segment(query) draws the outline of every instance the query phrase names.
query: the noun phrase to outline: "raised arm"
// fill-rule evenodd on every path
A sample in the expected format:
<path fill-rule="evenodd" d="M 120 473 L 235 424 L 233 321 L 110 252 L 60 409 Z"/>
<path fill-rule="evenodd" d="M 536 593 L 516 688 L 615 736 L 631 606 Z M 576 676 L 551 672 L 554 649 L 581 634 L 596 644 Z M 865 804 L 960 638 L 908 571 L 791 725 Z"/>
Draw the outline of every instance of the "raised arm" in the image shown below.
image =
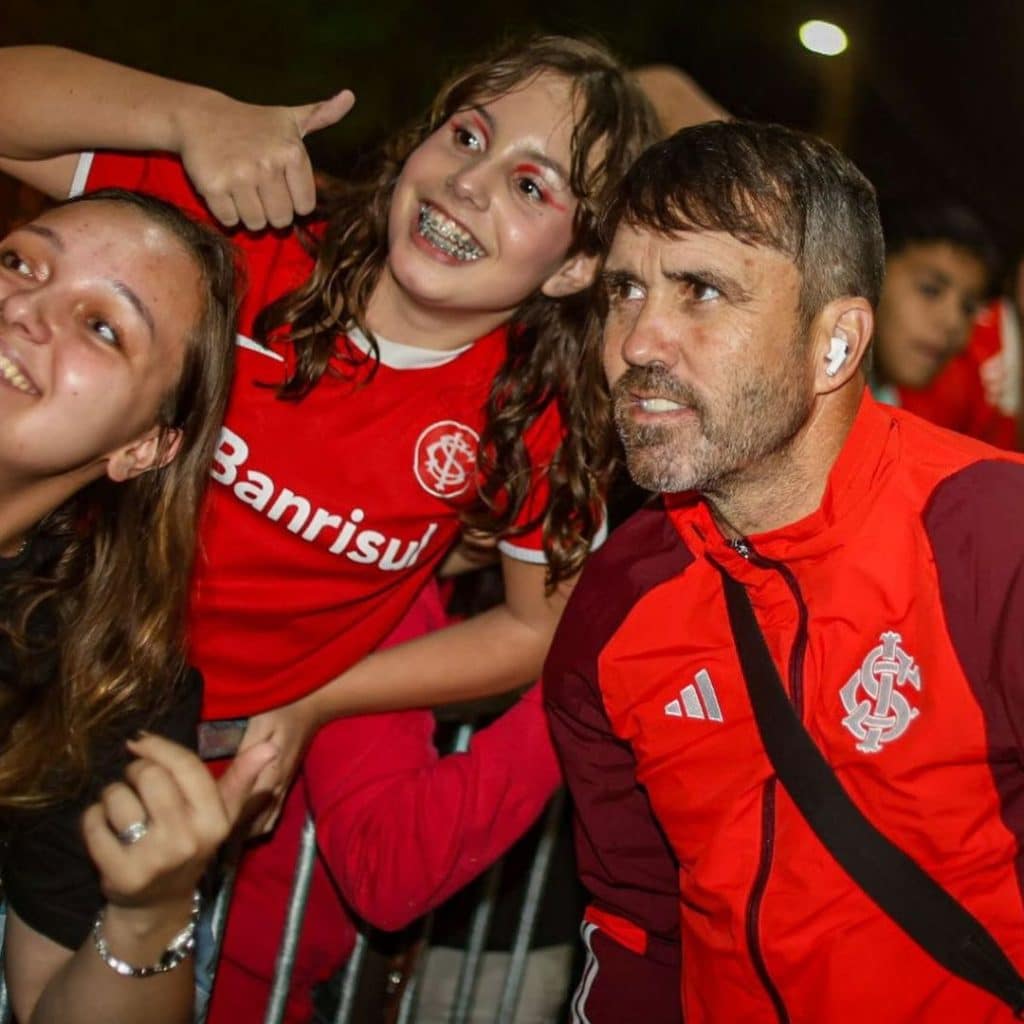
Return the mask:
<path fill-rule="evenodd" d="M 341 716 L 439 705 L 476 699 L 507 692 L 536 680 L 572 584 L 563 582 L 550 596 L 545 590 L 545 567 L 501 555 L 505 588 L 505 602 L 473 617 L 400 644 L 379 648 L 328 684 L 296 702 L 251 718 L 243 746 L 269 739 L 281 752 L 259 785 L 276 793 L 275 804 L 257 825 L 257 832 L 271 827 L 304 749 L 317 728 Z"/>
<path fill-rule="evenodd" d="M 170 80 L 61 48 L 28 46 L 0 48 L 0 169 L 60 199 L 69 193 L 79 151 L 97 149 L 163 150 L 179 155 L 189 176 L 215 216 L 228 227 L 242 222 L 249 229 L 287 225 L 295 213 L 310 213 L 315 201 L 315 188 L 303 136 L 337 122 L 353 106 L 353 94 L 346 90 L 323 102 L 299 106 L 260 106 L 243 103 L 205 87 Z"/>

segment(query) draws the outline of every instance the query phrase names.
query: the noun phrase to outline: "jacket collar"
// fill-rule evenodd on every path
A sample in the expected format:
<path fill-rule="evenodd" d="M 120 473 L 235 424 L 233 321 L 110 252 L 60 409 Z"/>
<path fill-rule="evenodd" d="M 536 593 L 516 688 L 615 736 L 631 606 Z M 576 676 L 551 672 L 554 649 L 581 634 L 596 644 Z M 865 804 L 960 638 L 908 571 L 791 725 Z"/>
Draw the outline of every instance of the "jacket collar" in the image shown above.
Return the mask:
<path fill-rule="evenodd" d="M 873 494 L 893 465 L 896 448 L 896 420 L 888 408 L 878 403 L 865 389 L 850 431 L 829 474 L 822 500 L 818 508 L 806 517 L 771 531 L 745 538 L 758 554 L 772 560 L 790 562 L 807 557 L 817 557 L 847 541 L 851 530 L 870 508 Z M 693 492 L 664 496 L 667 513 L 688 546 L 697 554 L 705 552 L 723 563 L 734 563 L 740 556 L 720 531 L 705 500 Z"/>

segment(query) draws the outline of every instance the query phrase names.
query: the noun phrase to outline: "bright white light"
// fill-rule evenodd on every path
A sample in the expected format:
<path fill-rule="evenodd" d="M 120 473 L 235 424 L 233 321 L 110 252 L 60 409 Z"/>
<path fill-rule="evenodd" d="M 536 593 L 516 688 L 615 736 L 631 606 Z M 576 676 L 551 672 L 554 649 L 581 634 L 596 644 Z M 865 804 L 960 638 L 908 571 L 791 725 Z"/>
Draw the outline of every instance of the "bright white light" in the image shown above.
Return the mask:
<path fill-rule="evenodd" d="M 846 33 L 838 26 L 832 23 L 819 20 L 812 20 L 801 25 L 799 29 L 799 38 L 804 47 L 813 52 L 828 56 L 835 56 L 845 51 L 848 44 Z"/>

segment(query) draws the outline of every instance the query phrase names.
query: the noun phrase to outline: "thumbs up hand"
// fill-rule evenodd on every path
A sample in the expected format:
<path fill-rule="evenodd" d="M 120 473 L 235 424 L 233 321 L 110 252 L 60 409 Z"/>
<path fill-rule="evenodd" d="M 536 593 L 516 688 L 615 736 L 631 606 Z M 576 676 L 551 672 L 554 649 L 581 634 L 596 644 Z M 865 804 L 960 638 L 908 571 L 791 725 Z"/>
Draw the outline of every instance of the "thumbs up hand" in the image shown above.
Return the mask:
<path fill-rule="evenodd" d="M 315 207 L 315 184 L 304 137 L 339 122 L 351 109 L 355 101 L 352 91 L 344 90 L 324 101 L 298 106 L 262 106 L 242 103 L 218 93 L 205 93 L 203 102 L 189 105 L 177 114 L 177 149 L 191 181 L 217 219 L 228 228 L 241 224 L 253 232 L 267 227 L 284 228 L 298 215 L 308 214 Z"/>

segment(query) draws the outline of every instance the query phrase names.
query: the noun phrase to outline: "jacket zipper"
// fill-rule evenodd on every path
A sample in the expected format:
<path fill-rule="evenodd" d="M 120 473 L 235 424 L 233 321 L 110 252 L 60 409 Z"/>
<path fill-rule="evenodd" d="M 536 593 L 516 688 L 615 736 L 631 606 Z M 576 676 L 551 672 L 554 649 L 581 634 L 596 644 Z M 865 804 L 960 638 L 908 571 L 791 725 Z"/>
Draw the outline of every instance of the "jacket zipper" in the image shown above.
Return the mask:
<path fill-rule="evenodd" d="M 747 941 L 753 966 L 773 1005 L 779 1024 L 789 1024 L 790 1020 L 784 1002 L 767 969 L 760 944 L 759 921 L 761 906 L 773 860 L 775 831 L 775 804 L 777 779 L 773 777 L 765 785 L 762 799 L 761 850 L 756 874 L 748 899 L 745 924 Z"/>
<path fill-rule="evenodd" d="M 778 780 L 773 776 L 765 785 L 762 806 L 761 855 L 747 906 L 746 923 L 746 935 L 754 967 L 772 1002 L 780 1024 L 789 1024 L 788 1011 L 767 970 L 760 944 L 759 927 L 760 910 L 773 861 L 775 832 L 775 808 Z M 804 698 L 803 677 L 804 662 L 807 643 L 807 610 L 795 577 L 786 564 L 764 558 L 758 554 L 746 539 L 730 541 L 731 546 L 745 559 L 762 568 L 779 572 L 794 598 L 798 612 L 797 630 L 789 663 L 790 697 L 797 715 L 802 719 Z"/>

